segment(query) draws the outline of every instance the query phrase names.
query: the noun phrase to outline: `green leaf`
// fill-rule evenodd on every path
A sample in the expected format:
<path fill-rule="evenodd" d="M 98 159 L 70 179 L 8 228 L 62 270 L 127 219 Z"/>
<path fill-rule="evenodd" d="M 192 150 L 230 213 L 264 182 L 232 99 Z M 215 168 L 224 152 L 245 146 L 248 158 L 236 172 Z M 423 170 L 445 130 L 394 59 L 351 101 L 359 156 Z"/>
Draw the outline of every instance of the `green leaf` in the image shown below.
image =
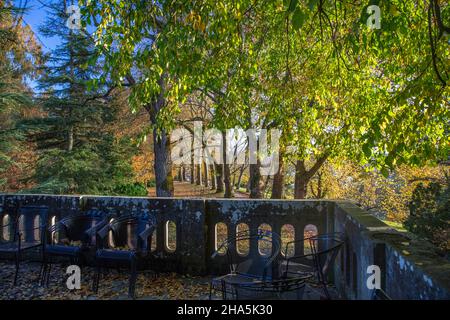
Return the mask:
<path fill-rule="evenodd" d="M 316 7 L 319 1 L 320 0 L 309 0 L 308 6 L 311 11 L 315 8 L 313 7 Z"/>
<path fill-rule="evenodd" d="M 296 9 L 298 2 L 298 0 L 290 0 L 288 10 L 288 12 L 294 12 L 295 8 Z"/>
<path fill-rule="evenodd" d="M 306 15 L 298 6 L 292 17 L 292 25 L 295 30 L 299 30 L 304 24 L 306 20 Z"/>
<path fill-rule="evenodd" d="M 365 156 L 368 158 L 372 155 L 372 151 L 369 145 L 368 144 L 364 144 L 366 145 L 363 145 L 362 149 Z"/>

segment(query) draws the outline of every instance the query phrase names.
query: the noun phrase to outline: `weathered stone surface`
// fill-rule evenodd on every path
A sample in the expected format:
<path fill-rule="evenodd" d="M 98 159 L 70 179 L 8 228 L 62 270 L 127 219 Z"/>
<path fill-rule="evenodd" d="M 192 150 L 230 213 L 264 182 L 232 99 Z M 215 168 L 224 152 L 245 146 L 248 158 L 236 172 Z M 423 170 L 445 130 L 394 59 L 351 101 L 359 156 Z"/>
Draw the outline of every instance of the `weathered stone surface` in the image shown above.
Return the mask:
<path fill-rule="evenodd" d="M 382 274 L 382 288 L 392 299 L 450 299 L 450 263 L 438 256 L 431 245 L 395 231 L 382 222 L 353 204 L 344 201 L 278 200 L 144 198 L 116 197 L 28 195 L 0 195 L 0 215 L 15 212 L 19 206 L 48 206 L 50 220 L 54 215 L 59 219 L 69 214 L 96 209 L 104 212 L 111 218 L 129 213 L 140 215 L 155 215 L 157 223 L 157 247 L 155 253 L 155 261 L 166 271 L 200 275 L 228 272 L 226 256 L 217 256 L 212 260 L 211 255 L 215 250 L 215 225 L 220 222 L 225 223 L 227 227 L 228 237 L 234 237 L 238 223 L 246 223 L 253 233 L 263 223 L 269 224 L 274 232 L 279 234 L 283 225 L 290 224 L 295 228 L 295 239 L 302 239 L 306 224 L 315 224 L 319 233 L 344 232 L 346 240 L 344 248 L 337 257 L 333 278 L 337 288 L 342 296 L 355 299 L 370 299 L 374 293 L 366 287 L 367 266 L 375 264 L 380 266 Z M 176 222 L 176 251 L 169 250 L 166 246 L 167 221 Z M 259 255 L 257 246 L 254 242 L 250 248 L 250 255 Z M 295 250 L 299 254 L 304 251 L 300 244 Z M 13 289 L 8 295 L 15 296 Z"/>

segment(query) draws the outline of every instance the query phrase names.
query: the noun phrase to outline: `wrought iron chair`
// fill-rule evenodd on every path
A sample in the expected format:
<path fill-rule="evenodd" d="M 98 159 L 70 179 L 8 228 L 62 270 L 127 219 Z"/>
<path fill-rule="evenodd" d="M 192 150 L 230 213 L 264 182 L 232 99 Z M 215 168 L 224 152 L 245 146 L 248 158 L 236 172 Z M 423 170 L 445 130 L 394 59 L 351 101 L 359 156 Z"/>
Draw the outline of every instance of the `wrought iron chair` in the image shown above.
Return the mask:
<path fill-rule="evenodd" d="M 93 289 L 97 294 L 98 290 L 102 268 L 118 268 L 125 265 L 130 269 L 129 286 L 128 294 L 130 298 L 135 299 L 135 289 L 138 270 L 148 266 L 148 262 L 153 256 L 151 253 L 151 243 L 152 235 L 156 227 L 156 217 L 147 214 L 140 216 L 128 215 L 114 219 L 97 232 L 97 242 L 98 248 L 95 255 L 96 271 L 93 282 Z M 119 249 L 124 245 L 128 245 L 127 249 Z M 108 240 L 113 240 L 114 248 Z"/>
<path fill-rule="evenodd" d="M 10 217 L 10 221 L 8 224 L 2 225 L 2 235 L 5 228 L 6 228 L 9 235 L 7 239 L 3 239 L 0 243 L 0 254 L 3 256 L 12 256 L 15 261 L 15 271 L 13 285 L 15 286 L 17 282 L 21 259 L 24 252 L 33 249 L 37 249 L 43 246 L 45 235 L 46 224 L 48 215 L 48 207 L 44 206 L 22 206 L 12 213 L 7 213 Z M 34 226 L 35 217 L 40 217 L 38 226 Z M 38 235 L 36 235 L 36 231 L 38 231 Z"/>
<path fill-rule="evenodd" d="M 226 250 L 227 258 L 230 269 L 230 273 L 213 279 L 210 284 L 210 300 L 214 291 L 220 291 L 224 300 L 230 299 L 234 300 L 247 299 L 272 299 L 279 298 L 286 299 L 288 293 L 296 293 L 295 299 L 301 299 L 305 285 L 305 277 L 289 278 L 279 278 L 277 273 L 278 263 L 278 259 L 281 247 L 281 242 L 280 237 L 276 234 L 266 230 L 258 229 L 257 234 L 252 234 L 250 230 L 238 233 L 235 238 L 228 239 L 222 243 L 212 256 L 212 258 L 216 257 L 221 251 Z M 235 251 L 230 249 L 239 247 L 243 243 L 253 243 L 263 247 L 270 248 L 270 253 L 265 255 L 260 252 L 250 251 L 246 257 L 239 256 Z"/>
<path fill-rule="evenodd" d="M 343 236 L 341 233 L 331 233 L 329 234 L 317 235 L 294 241 L 287 243 L 283 257 L 280 264 L 282 276 L 286 278 L 302 276 L 311 276 L 319 286 L 321 286 L 327 299 L 332 299 L 328 289 L 328 280 L 330 272 L 333 268 L 334 262 L 338 254 L 344 243 Z M 293 255 L 289 256 L 287 252 L 292 252 L 291 246 L 301 245 L 307 243 L 311 249 L 311 253 L 305 253 L 301 255 Z"/>
<path fill-rule="evenodd" d="M 91 210 L 85 213 L 77 213 L 65 217 L 47 229 L 46 240 L 43 247 L 43 253 L 40 277 L 41 285 L 49 285 L 49 280 L 53 261 L 59 258 L 66 258 L 73 264 L 83 266 L 85 255 L 91 248 L 95 248 L 96 232 L 107 224 L 107 216 L 104 212 L 96 210 Z M 73 242 L 79 242 L 75 246 Z"/>
<path fill-rule="evenodd" d="M 392 299 L 384 290 L 380 288 L 381 289 L 375 289 L 373 292 L 371 299 L 374 300 L 392 300 Z"/>

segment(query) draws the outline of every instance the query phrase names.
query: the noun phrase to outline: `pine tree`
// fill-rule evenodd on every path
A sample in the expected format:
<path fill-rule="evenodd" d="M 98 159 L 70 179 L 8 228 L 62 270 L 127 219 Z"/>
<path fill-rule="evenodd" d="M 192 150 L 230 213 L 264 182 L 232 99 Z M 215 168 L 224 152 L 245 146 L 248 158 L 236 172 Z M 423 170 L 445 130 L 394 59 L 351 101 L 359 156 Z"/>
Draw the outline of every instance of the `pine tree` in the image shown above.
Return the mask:
<path fill-rule="evenodd" d="M 44 119 L 36 119 L 35 124 L 38 129 L 32 134 L 41 152 L 37 165 L 35 177 L 38 184 L 32 191 L 50 193 L 120 193 L 120 186 L 132 182 L 131 158 L 133 151 L 126 139 L 117 140 L 113 134 L 105 129 L 108 124 L 116 120 L 117 109 L 111 99 L 100 98 L 105 95 L 101 87 L 95 91 L 90 90 L 88 83 L 96 78 L 101 71 L 99 66 L 88 65 L 88 61 L 94 51 L 94 46 L 89 36 L 82 30 L 71 29 L 66 24 L 69 18 L 67 8 L 76 2 L 72 0 L 54 1 L 47 5 L 48 13 L 46 23 L 39 29 L 44 37 L 58 37 L 61 42 L 47 57 L 43 75 L 39 81 L 39 88 L 41 92 L 42 107 L 47 115 Z"/>
<path fill-rule="evenodd" d="M 37 43 L 31 29 L 27 26 L 23 24 L 21 17 L 25 10 L 24 8 L 18 8 L 13 6 L 12 2 L 0 0 L 0 190 L 9 191 L 8 180 L 8 171 L 12 166 L 18 162 L 13 159 L 14 154 L 20 152 L 23 147 L 23 136 L 20 130 L 17 130 L 17 124 L 20 119 L 25 108 L 28 108 L 31 104 L 30 92 L 25 83 L 25 77 L 33 78 L 36 70 L 35 66 L 39 64 L 40 56 L 40 47 Z"/>

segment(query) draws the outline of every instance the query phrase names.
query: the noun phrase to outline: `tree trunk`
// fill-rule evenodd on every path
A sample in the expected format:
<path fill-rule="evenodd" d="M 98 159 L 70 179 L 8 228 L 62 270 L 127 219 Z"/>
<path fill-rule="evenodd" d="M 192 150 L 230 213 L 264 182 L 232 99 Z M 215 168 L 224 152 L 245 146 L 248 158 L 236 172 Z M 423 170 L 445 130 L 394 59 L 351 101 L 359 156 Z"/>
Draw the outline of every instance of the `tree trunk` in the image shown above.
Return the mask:
<path fill-rule="evenodd" d="M 242 177 L 245 169 L 245 165 L 242 165 L 240 169 L 239 178 L 238 176 L 237 186 L 236 186 L 238 191 L 240 190 L 241 186 Z"/>
<path fill-rule="evenodd" d="M 179 165 L 177 175 L 177 179 L 180 183 L 181 182 L 183 181 L 182 176 L 182 167 L 180 166 Z"/>
<path fill-rule="evenodd" d="M 172 197 L 174 191 L 172 171 L 172 166 L 170 148 L 170 137 L 164 129 L 159 135 L 155 127 L 153 131 L 154 153 L 155 160 L 154 163 L 154 168 L 156 183 L 156 193 L 157 197 Z M 151 123 L 155 124 L 158 114 L 165 104 L 165 81 L 166 75 L 164 72 L 159 79 L 158 82 L 160 89 L 159 95 L 154 100 L 151 104 L 146 106 L 146 109 L 150 116 Z"/>
<path fill-rule="evenodd" d="M 297 160 L 296 165 L 295 179 L 294 194 L 294 199 L 302 199 L 306 198 L 307 192 L 307 186 L 310 180 L 317 172 L 322 166 L 325 162 L 328 157 L 327 152 L 317 159 L 317 160 L 311 168 L 311 169 L 307 170 L 305 164 L 305 160 Z"/>
<path fill-rule="evenodd" d="M 266 196 L 267 192 L 267 188 L 271 179 L 271 177 L 272 176 L 268 175 L 267 174 L 266 179 L 264 183 L 262 191 L 263 191 L 262 194 L 263 199 Z"/>
<path fill-rule="evenodd" d="M 307 170 L 306 172 L 305 164 L 304 160 L 297 160 L 295 168 L 296 169 L 295 174 L 294 194 L 294 198 L 297 199 L 303 199 L 306 197 L 307 191 L 307 185 L 309 180 L 306 176 Z"/>
<path fill-rule="evenodd" d="M 70 125 L 68 129 L 67 136 L 67 151 L 69 151 L 69 152 L 73 150 L 74 142 L 74 130 L 73 125 Z"/>
<path fill-rule="evenodd" d="M 201 166 L 200 164 L 196 164 L 195 166 L 196 176 L 196 182 L 195 180 L 196 185 L 200 185 L 202 184 L 201 177 L 202 179 Z"/>
<path fill-rule="evenodd" d="M 214 163 L 216 179 L 216 192 L 219 193 L 224 191 L 223 174 L 223 164 L 218 164 Z"/>
<path fill-rule="evenodd" d="M 282 156 L 280 153 L 279 161 L 279 165 L 278 172 L 274 175 L 272 187 L 272 191 L 271 198 L 274 199 L 283 199 L 284 197 L 284 168 Z"/>
<path fill-rule="evenodd" d="M 170 157 L 170 139 L 164 130 L 158 138 L 156 128 L 153 132 L 154 151 L 155 157 L 154 164 L 154 168 L 156 183 L 156 193 L 157 197 L 172 197 L 174 190 L 172 173 L 172 169 Z"/>
<path fill-rule="evenodd" d="M 249 180 L 250 198 L 255 199 L 257 199 L 262 198 L 261 187 L 262 189 L 261 183 L 260 164 L 261 166 L 259 159 L 258 159 L 256 164 L 250 164 L 249 166 L 250 176 Z"/>
<path fill-rule="evenodd" d="M 184 165 L 182 165 L 181 168 L 181 177 L 183 182 L 186 181 L 186 169 Z"/>
<path fill-rule="evenodd" d="M 206 188 L 209 187 L 209 179 L 208 166 L 205 161 L 202 162 L 203 174 L 203 184 Z"/>
<path fill-rule="evenodd" d="M 216 188 L 216 181 L 214 166 L 213 164 L 209 164 L 210 179 L 211 187 L 214 191 Z"/>
<path fill-rule="evenodd" d="M 224 183 L 225 187 L 224 198 L 229 198 L 233 197 L 233 192 L 231 182 L 231 174 L 230 165 L 226 163 L 227 158 L 226 154 L 227 148 L 226 133 L 222 131 L 223 149 L 223 156 L 224 168 L 223 172 L 224 178 Z"/>
<path fill-rule="evenodd" d="M 195 184 L 195 172 L 194 155 L 193 157 L 194 153 L 193 143 L 192 141 L 191 155 L 190 172 L 190 182 L 191 184 Z"/>

